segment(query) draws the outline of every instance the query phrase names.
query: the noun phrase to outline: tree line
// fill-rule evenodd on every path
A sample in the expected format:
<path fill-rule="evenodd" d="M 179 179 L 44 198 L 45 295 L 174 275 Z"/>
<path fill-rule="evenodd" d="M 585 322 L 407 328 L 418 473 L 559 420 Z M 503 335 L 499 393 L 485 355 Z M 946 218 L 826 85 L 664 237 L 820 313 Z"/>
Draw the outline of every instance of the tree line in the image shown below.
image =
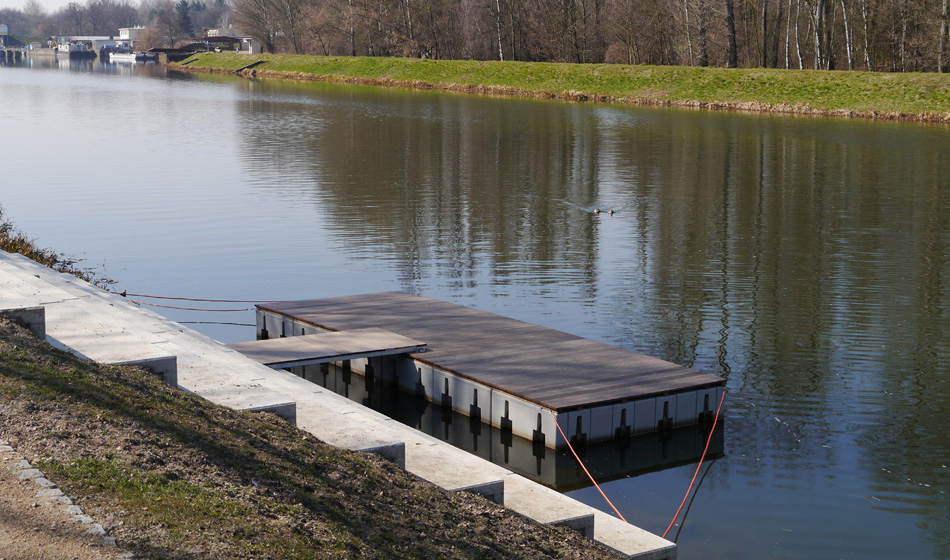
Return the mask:
<path fill-rule="evenodd" d="M 160 40 L 171 44 L 204 27 L 221 27 L 232 16 L 243 32 L 258 39 L 266 52 L 309 54 L 416 57 L 438 59 L 505 60 L 805 69 L 847 69 L 897 72 L 949 70 L 950 0 L 617 0 L 191 0 L 144 0 L 136 7 L 127 0 L 89 0 L 84 4 L 74 3 L 52 14 L 46 14 L 35 0 L 28 0 L 24 10 L 0 10 L 0 20 L 14 28 L 22 22 L 45 35 L 114 33 L 116 27 L 145 21 Z"/>
<path fill-rule="evenodd" d="M 948 67 L 948 0 L 668 0 L 660 3 L 650 0 L 233 0 L 236 18 L 246 30 L 260 40 L 267 51 L 335 55 L 400 56 L 432 58 L 706 66 L 876 70 L 881 71 L 945 71 Z"/>
<path fill-rule="evenodd" d="M 0 9 L 0 23 L 8 24 L 10 40 L 13 44 L 28 43 L 34 41 L 44 42 L 48 37 L 73 36 L 117 36 L 120 28 L 143 26 L 147 28 L 143 38 L 144 48 L 173 46 L 197 35 L 202 35 L 205 28 L 226 27 L 232 16 L 231 6 L 224 0 L 143 0 L 137 5 L 133 5 L 130 0 L 88 0 L 84 3 L 73 2 L 53 12 L 49 12 L 36 0 L 27 0 L 23 9 Z"/>

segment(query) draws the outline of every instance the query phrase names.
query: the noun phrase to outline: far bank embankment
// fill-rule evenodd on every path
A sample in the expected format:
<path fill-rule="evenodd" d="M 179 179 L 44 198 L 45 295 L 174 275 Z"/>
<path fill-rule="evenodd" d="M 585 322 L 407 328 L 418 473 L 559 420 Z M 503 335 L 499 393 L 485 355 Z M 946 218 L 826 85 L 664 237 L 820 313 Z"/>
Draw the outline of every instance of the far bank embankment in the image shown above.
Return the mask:
<path fill-rule="evenodd" d="M 950 124 L 950 77 L 944 74 L 892 73 L 759 69 L 739 69 L 483 61 L 449 61 L 371 57 L 330 57 L 295 55 L 206 53 L 169 66 L 175 70 L 240 74 L 247 77 L 329 82 L 587 102 L 611 102 L 647 106 L 662 106 L 748 112 L 858 118 Z"/>

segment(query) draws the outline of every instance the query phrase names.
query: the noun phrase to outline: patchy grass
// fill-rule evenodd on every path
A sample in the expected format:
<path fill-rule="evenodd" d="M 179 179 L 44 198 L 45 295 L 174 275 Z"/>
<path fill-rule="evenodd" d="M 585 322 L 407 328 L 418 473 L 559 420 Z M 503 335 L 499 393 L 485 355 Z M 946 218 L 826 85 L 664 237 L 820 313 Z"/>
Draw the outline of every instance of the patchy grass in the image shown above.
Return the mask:
<path fill-rule="evenodd" d="M 443 61 L 373 57 L 333 57 L 290 55 L 243 55 L 231 53 L 206 53 L 197 56 L 182 70 L 232 72 L 257 60 L 266 61 L 246 73 L 253 76 L 332 81 L 554 98 L 582 101 L 609 101 L 654 105 L 669 105 L 715 109 L 896 119 L 935 122 L 950 122 L 950 78 L 943 74 L 917 73 L 892 74 L 860 72 L 759 69 L 740 69 L 480 61 Z"/>
<path fill-rule="evenodd" d="M 378 457 L 332 448 L 273 415 L 235 412 L 169 386 L 142 369 L 92 364 L 33 339 L 23 328 L 0 316 L 0 436 L 42 470 L 127 549 L 141 558 L 181 559 L 212 558 L 611 558 L 615 555 L 568 529 L 542 526 L 475 495 L 449 493 L 416 478 Z"/>

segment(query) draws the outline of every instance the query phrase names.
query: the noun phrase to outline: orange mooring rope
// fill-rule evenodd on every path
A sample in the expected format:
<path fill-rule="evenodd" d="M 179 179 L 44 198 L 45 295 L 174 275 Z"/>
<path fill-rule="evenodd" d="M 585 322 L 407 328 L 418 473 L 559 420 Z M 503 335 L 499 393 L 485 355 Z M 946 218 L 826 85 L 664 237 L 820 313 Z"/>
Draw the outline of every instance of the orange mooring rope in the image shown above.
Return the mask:
<path fill-rule="evenodd" d="M 718 419 L 725 395 L 725 389 L 723 391 L 709 435 L 702 455 L 698 464 L 686 493 L 670 524 L 661 537 L 665 538 L 673 526 L 689 496 L 699 471 L 702 465 L 718 420 Z"/>
<path fill-rule="evenodd" d="M 555 425 L 567 444 L 569 449 L 583 470 L 595 487 L 620 519 L 626 522 L 625 518 L 622 515 L 612 503 L 591 475 L 571 445 L 569 440 L 559 425 L 555 417 Z"/>

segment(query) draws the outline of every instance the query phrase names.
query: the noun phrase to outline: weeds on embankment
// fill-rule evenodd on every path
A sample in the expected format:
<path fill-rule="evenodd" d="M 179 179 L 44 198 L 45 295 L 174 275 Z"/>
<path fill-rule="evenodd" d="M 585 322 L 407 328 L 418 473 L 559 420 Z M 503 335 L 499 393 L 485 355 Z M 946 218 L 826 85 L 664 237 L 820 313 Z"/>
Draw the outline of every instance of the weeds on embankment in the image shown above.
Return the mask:
<path fill-rule="evenodd" d="M 108 289 L 117 282 L 106 276 L 101 272 L 91 268 L 79 266 L 82 260 L 57 252 L 50 248 L 43 248 L 37 245 L 36 240 L 28 236 L 14 225 L 5 215 L 2 206 L 0 206 L 0 250 L 23 255 L 37 262 L 57 271 L 73 275 L 102 289 Z"/>

